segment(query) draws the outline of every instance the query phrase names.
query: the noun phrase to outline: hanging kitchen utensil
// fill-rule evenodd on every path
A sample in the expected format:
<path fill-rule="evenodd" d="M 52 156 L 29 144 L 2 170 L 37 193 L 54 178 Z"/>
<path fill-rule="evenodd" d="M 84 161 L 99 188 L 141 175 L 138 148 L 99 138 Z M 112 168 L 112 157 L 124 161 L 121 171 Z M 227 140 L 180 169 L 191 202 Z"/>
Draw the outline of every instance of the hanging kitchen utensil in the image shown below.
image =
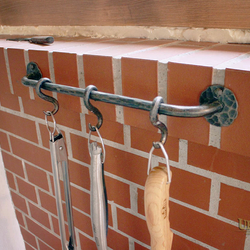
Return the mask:
<path fill-rule="evenodd" d="M 56 200 L 57 209 L 59 222 L 59 226 L 62 246 L 62 250 L 75 250 L 77 249 L 74 229 L 72 208 L 71 201 L 71 197 L 69 177 L 68 168 L 68 160 L 66 147 L 63 136 L 57 126 L 55 121 L 54 114 L 58 111 L 59 107 L 57 100 L 51 97 L 46 95 L 41 92 L 41 88 L 43 83 L 50 80 L 46 78 L 43 78 L 38 81 L 36 88 L 36 91 L 40 98 L 53 103 L 55 107 L 53 111 L 44 111 L 45 115 L 45 119 L 46 125 L 50 135 L 50 149 L 52 166 L 54 183 Z M 60 169 L 61 167 L 64 188 L 66 207 L 69 235 L 69 242 L 67 242 L 66 237 L 64 217 L 62 204 L 62 200 L 60 186 L 60 179 L 59 175 Z M 53 123 L 53 127 L 51 129 L 48 122 L 48 115 L 52 118 Z"/>
<path fill-rule="evenodd" d="M 96 126 L 89 125 L 90 132 L 89 133 L 88 144 L 89 152 L 91 159 L 90 175 L 91 183 L 91 218 L 92 226 L 94 237 L 98 250 L 107 250 L 107 243 L 108 221 L 108 216 L 107 197 L 104 176 L 104 172 L 105 150 L 104 144 L 98 129 L 102 126 L 103 119 L 101 114 L 97 108 L 93 107 L 89 101 L 89 97 L 92 90 L 97 90 L 95 86 L 90 85 L 86 89 L 84 100 L 85 106 L 98 117 L 98 122 Z M 96 131 L 101 141 L 102 147 L 98 146 L 96 141 L 90 143 L 90 140 L 92 131 Z"/>
<path fill-rule="evenodd" d="M 149 153 L 148 170 L 148 175 L 145 186 L 144 200 L 146 220 L 151 240 L 151 250 L 170 250 L 172 245 L 173 233 L 171 232 L 169 218 L 169 191 L 171 180 L 171 175 L 168 156 L 163 146 L 166 141 L 168 133 L 167 128 L 163 123 L 159 121 L 157 117 L 160 104 L 164 100 L 159 96 L 154 99 L 152 108 L 150 112 L 150 120 L 153 125 L 161 130 L 161 142 L 153 142 L 153 146 Z M 166 162 L 166 166 L 160 166 L 151 168 L 151 160 L 152 154 L 155 148 L 161 148 L 165 158 Z"/>

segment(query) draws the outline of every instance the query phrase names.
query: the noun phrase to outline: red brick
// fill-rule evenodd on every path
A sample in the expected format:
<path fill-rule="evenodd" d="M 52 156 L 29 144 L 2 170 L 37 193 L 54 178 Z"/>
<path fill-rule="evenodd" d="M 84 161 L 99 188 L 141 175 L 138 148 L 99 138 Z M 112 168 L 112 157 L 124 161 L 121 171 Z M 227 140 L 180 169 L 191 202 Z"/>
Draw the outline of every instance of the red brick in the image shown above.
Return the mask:
<path fill-rule="evenodd" d="M 131 153 L 125 152 L 115 148 L 107 146 L 105 146 L 106 152 L 106 158 L 104 166 L 105 171 L 107 171 L 113 174 L 138 184 L 140 185 L 144 185 L 146 180 L 147 174 L 147 159 L 144 158 L 133 154 Z"/>
<path fill-rule="evenodd" d="M 248 182 L 250 178 L 250 174 L 248 170 L 250 163 L 250 157 L 248 157 L 237 154 L 231 152 L 227 152 L 216 148 L 202 145 L 190 142 L 188 142 L 188 164 L 204 169 L 224 175 L 230 177 L 244 181 Z"/>
<path fill-rule="evenodd" d="M 45 101 L 41 99 L 35 94 L 34 94 L 36 98 L 35 100 L 27 99 L 23 99 L 23 104 L 24 112 L 29 115 L 43 119 L 45 119 L 45 115 L 44 115 L 43 111 L 53 110 L 54 106 L 49 102 Z M 50 92 L 49 91 L 47 95 L 52 96 L 52 93 Z M 46 92 L 44 91 L 43 91 L 44 93 Z"/>
<path fill-rule="evenodd" d="M 203 67 L 195 65 L 191 65 L 172 63 L 168 63 L 168 75 L 167 102 L 170 104 L 191 106 L 195 106 L 199 105 L 199 99 L 201 92 L 205 90 L 211 84 L 212 72 L 212 68 L 208 67 Z M 208 144 L 209 136 L 209 123 L 203 118 L 192 118 L 192 119 L 172 117 L 168 117 L 167 123 L 169 131 L 169 135 L 178 138 L 180 138 L 206 145 Z"/>
<path fill-rule="evenodd" d="M 31 164 L 25 164 L 28 178 L 29 181 L 35 185 L 41 188 L 47 190 L 45 191 L 49 191 L 48 181 L 46 172 L 35 167 L 30 165 Z"/>
<path fill-rule="evenodd" d="M 42 250 L 53 250 L 53 248 L 52 248 L 43 242 L 44 241 L 38 240 L 39 249 Z"/>
<path fill-rule="evenodd" d="M 79 113 L 72 110 L 71 109 L 69 113 L 69 109 L 65 108 L 64 108 L 59 104 L 60 105 L 59 110 L 55 117 L 56 123 L 59 124 L 69 127 L 74 129 L 81 130 L 80 114 Z M 40 118 L 44 119 L 44 115 L 43 110 L 49 111 L 47 110 L 52 111 L 54 107 L 51 103 L 47 102 L 44 101 L 40 102 L 36 100 L 24 100 L 23 102 L 24 112 L 27 114 Z M 52 92 L 48 93 L 49 96 L 52 96 Z"/>
<path fill-rule="evenodd" d="M 195 243 L 188 240 L 177 235 L 174 235 L 173 237 L 172 250 L 180 250 L 178 249 L 184 250 L 188 250 L 192 249 L 199 250 L 204 250 L 209 249 L 196 244 Z"/>
<path fill-rule="evenodd" d="M 79 87 L 78 80 L 77 65 L 77 61 L 76 54 L 64 53 L 58 52 L 54 52 L 53 55 L 54 68 L 55 76 L 55 80 L 57 84 L 67 85 L 75 87 Z M 79 113 L 81 112 L 80 102 L 80 98 L 63 94 L 58 94 L 58 100 L 60 104 L 60 106 L 67 109 L 67 110 L 71 110 L 75 111 Z"/>
<path fill-rule="evenodd" d="M 48 171 L 52 172 L 50 152 L 39 147 L 29 143 L 16 138 L 11 136 L 10 138 L 13 151 L 14 154 Z"/>
<path fill-rule="evenodd" d="M 90 190 L 90 181 L 89 170 L 88 168 L 84 166 L 79 164 L 72 161 L 69 161 L 69 170 L 70 182 L 71 182 L 79 186 L 88 190 Z"/>
<path fill-rule="evenodd" d="M 108 248 L 109 246 L 112 249 L 126 250 L 129 249 L 129 243 L 128 238 L 124 236 L 109 228 L 107 239 Z"/>
<path fill-rule="evenodd" d="M 56 215 L 57 215 L 57 212 L 56 201 L 54 197 L 40 190 L 38 191 L 42 207 L 49 211 L 50 212 Z"/>
<path fill-rule="evenodd" d="M 92 250 L 97 249 L 96 244 L 94 241 L 88 238 L 80 233 L 79 232 L 79 236 L 81 247 L 81 249 L 87 249 Z"/>
<path fill-rule="evenodd" d="M 56 234 L 60 236 L 59 222 L 58 219 L 52 216 L 51 219 L 52 217 L 52 222 L 54 231 Z"/>
<path fill-rule="evenodd" d="M 152 147 L 152 143 L 156 141 L 159 141 L 161 136 L 157 131 L 153 132 L 150 131 L 137 128 L 131 126 L 131 147 L 135 148 L 136 149 L 141 150 L 145 152 L 149 152 Z M 177 161 L 178 161 L 179 155 L 179 140 L 176 138 L 168 136 L 167 139 L 165 146 L 164 146 L 168 155 L 170 160 Z M 156 150 L 155 149 L 154 154 L 159 156 L 163 156 L 161 150 Z"/>
<path fill-rule="evenodd" d="M 250 220 L 249 208 L 250 206 L 250 192 L 242 189 L 223 184 L 221 184 L 219 210 L 218 214 L 231 220 L 234 221 L 238 222 L 238 218 L 249 220 Z"/>
<path fill-rule="evenodd" d="M 144 205 L 144 190 L 138 188 L 137 190 L 138 194 L 138 213 L 139 213 L 145 216 Z"/>
<path fill-rule="evenodd" d="M 171 167 L 172 175 L 172 180 L 170 188 L 170 195 L 171 197 L 184 202 L 200 208 L 205 210 L 209 210 L 210 194 L 211 184 L 211 180 L 202 176 L 197 175 L 193 173 L 188 172 L 184 170 Z"/>
<path fill-rule="evenodd" d="M 73 154 L 73 158 L 74 158 L 83 162 L 90 164 L 90 158 L 88 148 L 88 139 L 85 138 L 77 135 L 71 134 L 70 137 L 71 137 L 71 141 Z"/>
<path fill-rule="evenodd" d="M 8 54 L 9 63 L 11 75 L 12 83 L 14 91 L 15 94 L 24 98 L 29 98 L 29 88 L 25 86 L 21 83 L 21 79 L 26 75 L 26 69 L 24 55 L 24 50 L 22 49 L 15 49 L 11 48 L 7 50 Z"/>
<path fill-rule="evenodd" d="M 10 91 L 10 87 L 8 77 L 7 71 L 5 58 L 4 53 L 4 48 L 0 48 L 0 71 L 1 79 L 0 92 L 3 93 L 10 93 L 8 94 L 12 93 Z"/>
<path fill-rule="evenodd" d="M 20 228 L 21 232 L 24 240 L 25 241 L 32 246 L 36 248 L 37 248 L 37 245 L 35 236 L 25 229 L 21 227 Z"/>
<path fill-rule="evenodd" d="M 107 189 L 107 194 L 108 200 L 116 203 L 117 204 L 126 208 L 130 208 L 130 188 L 128 184 L 124 183 L 107 176 L 105 176 L 106 187 Z"/>
<path fill-rule="evenodd" d="M 134 249 L 137 250 L 148 250 L 148 248 L 146 248 L 141 245 L 139 245 L 136 241 L 134 244 Z"/>
<path fill-rule="evenodd" d="M 250 145 L 250 137 L 249 133 L 247 133 L 250 120 L 249 112 L 249 108 L 248 108 L 250 104 L 248 92 L 249 92 L 249 88 L 250 72 L 248 71 L 244 71 L 229 69 L 227 69 L 225 75 L 225 87 L 226 87 L 233 91 L 237 99 L 238 103 L 238 116 L 235 120 L 232 125 L 222 128 L 221 137 L 221 149 L 226 151 L 239 154 L 250 157 L 250 153 L 249 149 Z"/>
<path fill-rule="evenodd" d="M 16 209 L 15 210 L 16 218 L 17 218 L 19 225 L 23 226 L 24 228 L 25 226 L 23 216 L 21 212 Z"/>
<path fill-rule="evenodd" d="M 14 173 L 24 178 L 24 173 L 22 164 L 21 160 L 18 159 L 13 156 L 2 151 L 2 155 L 5 168 Z"/>
<path fill-rule="evenodd" d="M 28 214 L 27 206 L 24 198 L 23 198 L 17 194 L 11 191 L 10 190 L 11 194 L 12 200 L 14 204 L 14 206 L 22 211 L 27 214 Z"/>
<path fill-rule="evenodd" d="M 25 246 L 25 249 L 28 250 L 33 250 L 35 249 L 28 244 L 29 243 L 24 242 Z"/>
<path fill-rule="evenodd" d="M 50 224 L 48 214 L 36 206 L 32 204 L 29 201 L 29 206 L 32 218 L 44 225 L 46 227 L 50 229 Z"/>
<path fill-rule="evenodd" d="M 0 121 L 1 119 L 0 128 L 2 129 L 15 134 L 36 143 L 38 142 L 36 131 L 35 122 L 18 116 L 1 111 L 0 112 Z M 17 130 L 17 126 L 18 124 L 18 128 Z"/>
<path fill-rule="evenodd" d="M 221 221 L 215 218 L 211 217 L 190 209 L 182 206 L 173 202 L 170 202 L 170 225 L 172 229 L 191 237 L 218 249 L 244 249 L 245 237 L 245 233 L 237 233 L 238 228 L 234 226 Z"/>
<path fill-rule="evenodd" d="M 118 225 L 118 229 L 120 230 L 126 234 L 144 243 L 149 245 L 150 243 L 150 236 L 147 228 L 146 221 L 139 218 L 131 214 L 120 209 L 117 209 L 117 215 Z"/>
<path fill-rule="evenodd" d="M 61 243 L 60 239 L 51 234 L 51 233 L 40 226 L 31 220 L 27 217 L 26 216 L 27 227 L 28 225 L 28 230 L 31 232 L 54 249 L 61 249 Z"/>
<path fill-rule="evenodd" d="M 15 190 L 16 190 L 16 187 L 13 174 L 7 171 L 6 172 L 6 179 L 7 177 L 9 187 Z"/>
<path fill-rule="evenodd" d="M 47 148 L 50 149 L 49 137 L 49 133 L 47 128 L 46 125 L 40 124 L 39 123 L 39 127 L 42 141 L 42 145 Z"/>
<path fill-rule="evenodd" d="M 8 108 L 13 110 L 20 111 L 20 109 L 18 97 L 19 96 L 7 93 L 4 93 L 0 92 L 0 96 L 1 106 Z"/>
<path fill-rule="evenodd" d="M 72 186 L 69 188 L 71 189 L 72 205 L 77 208 L 86 213 L 90 214 L 90 195 L 87 193 L 76 188 Z"/>
<path fill-rule="evenodd" d="M 90 217 L 87 216 L 77 210 L 73 209 L 74 222 L 74 226 L 83 232 L 93 237 L 91 221 Z"/>
<path fill-rule="evenodd" d="M 113 222 L 112 213 L 112 209 L 110 204 L 108 204 L 108 225 L 112 227 L 113 227 Z"/>
<path fill-rule="evenodd" d="M 106 119 L 105 119 L 99 131 L 103 139 L 105 139 L 122 144 L 124 144 L 124 140 L 123 125 L 119 123 L 113 122 Z M 89 125 L 89 123 L 93 126 L 95 126 L 97 122 L 97 120 L 96 116 L 85 115 L 86 121 L 86 132 L 89 133 L 88 123 Z M 93 135 L 97 135 L 98 134 L 92 133 Z"/>
<path fill-rule="evenodd" d="M 34 202 L 37 203 L 37 200 L 35 188 L 34 186 L 21 179 L 17 177 L 17 183 L 20 194 L 21 194 L 29 199 Z"/>
<path fill-rule="evenodd" d="M 48 55 L 49 55 L 48 51 L 38 50 L 32 50 L 32 49 L 28 51 L 29 57 L 30 62 L 35 62 L 38 66 L 43 76 L 43 77 L 50 78 L 49 64 L 49 60 Z"/>
<path fill-rule="evenodd" d="M 114 93 L 113 79 L 112 58 L 112 57 L 101 56 L 91 55 L 83 55 L 84 72 L 85 84 L 86 86 L 91 85 L 93 85 L 97 87 L 98 91 L 100 91 L 110 93 Z M 105 103 L 91 101 L 91 103 L 100 110 L 103 115 L 103 117 L 105 117 L 109 120 L 114 121 L 116 120 L 115 107 L 114 105 Z"/>
<path fill-rule="evenodd" d="M 126 96 L 143 99 L 151 101 L 158 95 L 157 84 L 157 61 L 149 60 L 144 60 L 128 58 L 122 58 L 121 62 L 123 90 L 123 95 Z M 124 111 L 124 120 L 125 124 L 153 131 L 155 131 L 155 129 L 150 122 L 149 117 L 149 113 L 144 111 L 127 108 L 125 106 Z"/>
<path fill-rule="evenodd" d="M 10 150 L 8 139 L 6 133 L 0 132 L 0 143 L 1 149 L 3 149 L 7 151 L 11 151 Z"/>

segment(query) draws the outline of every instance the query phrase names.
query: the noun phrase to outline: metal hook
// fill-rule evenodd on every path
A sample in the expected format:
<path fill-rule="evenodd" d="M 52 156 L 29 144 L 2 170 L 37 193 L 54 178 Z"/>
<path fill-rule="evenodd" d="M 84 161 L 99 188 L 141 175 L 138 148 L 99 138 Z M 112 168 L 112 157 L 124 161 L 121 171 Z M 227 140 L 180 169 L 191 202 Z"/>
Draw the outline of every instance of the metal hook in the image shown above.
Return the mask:
<path fill-rule="evenodd" d="M 48 78 L 41 78 L 38 82 L 35 89 L 36 89 L 36 92 L 39 97 L 46 101 L 51 102 L 54 106 L 54 110 L 50 112 L 44 111 L 43 111 L 45 115 L 49 115 L 51 114 L 55 115 L 58 111 L 59 109 L 59 105 L 58 101 L 54 98 L 50 96 L 46 95 L 45 94 L 41 92 L 42 85 L 46 82 L 51 82 L 49 83 L 53 82 Z"/>
<path fill-rule="evenodd" d="M 160 148 L 160 147 L 159 143 L 163 144 L 164 145 L 167 139 L 168 134 L 168 130 L 165 124 L 158 120 L 158 112 L 160 105 L 160 104 L 164 102 L 162 97 L 161 96 L 157 96 L 153 101 L 152 103 L 152 107 L 150 111 L 150 120 L 153 125 L 159 129 L 160 129 L 161 133 L 161 138 L 160 142 L 154 142 L 153 143 L 154 148 Z"/>
<path fill-rule="evenodd" d="M 84 99 L 84 103 L 87 109 L 92 112 L 97 116 L 98 122 L 96 126 L 92 126 L 89 122 L 89 129 L 92 131 L 96 131 L 96 127 L 98 129 L 102 126 L 103 120 L 102 114 L 101 114 L 99 110 L 90 103 L 89 100 L 90 95 L 93 90 L 97 91 L 97 89 L 94 85 L 90 85 L 86 87 L 84 96 L 83 101 Z"/>

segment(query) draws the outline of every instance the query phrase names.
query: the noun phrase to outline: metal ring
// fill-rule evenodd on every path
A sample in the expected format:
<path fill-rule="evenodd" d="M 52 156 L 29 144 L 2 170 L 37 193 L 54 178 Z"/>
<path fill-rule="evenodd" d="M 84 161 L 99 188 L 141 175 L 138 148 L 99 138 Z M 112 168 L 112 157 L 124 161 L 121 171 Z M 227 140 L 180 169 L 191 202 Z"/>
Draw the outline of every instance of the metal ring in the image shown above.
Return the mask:
<path fill-rule="evenodd" d="M 166 162 L 167 172 L 168 178 L 168 182 L 165 184 L 170 184 L 171 182 L 171 174 L 170 170 L 169 159 L 166 151 L 162 143 L 160 142 L 156 142 L 156 144 L 158 144 L 162 151 L 164 155 Z M 148 167 L 147 171 L 147 175 L 149 175 L 150 170 L 152 170 L 151 166 L 151 162 L 152 154 L 155 148 L 155 146 L 153 146 L 150 151 L 149 154 Z"/>
<path fill-rule="evenodd" d="M 103 120 L 102 114 L 101 114 L 99 110 L 90 103 L 89 98 L 90 100 L 90 95 L 93 90 L 97 91 L 97 89 L 94 85 L 90 85 L 86 87 L 83 100 L 84 100 L 84 103 L 87 109 L 92 112 L 97 116 L 98 122 L 96 125 L 97 126 L 92 126 L 89 122 L 89 129 L 92 131 L 96 131 L 96 127 L 98 129 L 102 126 Z"/>
<path fill-rule="evenodd" d="M 98 135 L 100 139 L 102 146 L 103 150 L 102 159 L 102 165 L 105 161 L 106 153 L 104 143 L 99 131 L 97 127 L 94 127 L 96 132 L 97 132 Z M 88 147 L 90 156 L 91 156 L 90 149 L 90 141 L 92 130 L 90 130 L 88 140 Z"/>
<path fill-rule="evenodd" d="M 160 105 L 160 104 L 164 102 L 162 97 L 161 96 L 157 96 L 153 101 L 152 103 L 152 107 L 150 111 L 150 120 L 153 126 L 154 126 L 159 129 L 160 129 L 161 133 L 161 138 L 160 143 L 162 143 L 164 145 L 167 139 L 168 134 L 168 130 L 165 124 L 158 120 L 158 113 Z M 154 149 L 155 148 L 160 148 L 159 144 L 155 142 L 153 142 Z"/>
<path fill-rule="evenodd" d="M 50 102 L 54 105 L 54 110 L 50 112 L 46 111 L 43 111 L 45 115 L 49 115 L 51 114 L 55 115 L 58 112 L 59 108 L 59 104 L 57 100 L 56 99 L 41 92 L 42 85 L 46 82 L 51 82 L 49 83 L 53 82 L 48 78 L 41 78 L 38 82 L 35 89 L 36 89 L 36 92 L 39 97 L 44 100 Z"/>
<path fill-rule="evenodd" d="M 54 135 L 57 128 L 56 125 L 56 123 L 53 113 L 49 111 L 46 111 L 45 114 L 45 120 L 47 129 L 50 135 L 50 140 L 53 141 Z M 49 125 L 47 117 L 50 116 L 52 117 L 53 125 L 53 130 L 51 130 Z"/>

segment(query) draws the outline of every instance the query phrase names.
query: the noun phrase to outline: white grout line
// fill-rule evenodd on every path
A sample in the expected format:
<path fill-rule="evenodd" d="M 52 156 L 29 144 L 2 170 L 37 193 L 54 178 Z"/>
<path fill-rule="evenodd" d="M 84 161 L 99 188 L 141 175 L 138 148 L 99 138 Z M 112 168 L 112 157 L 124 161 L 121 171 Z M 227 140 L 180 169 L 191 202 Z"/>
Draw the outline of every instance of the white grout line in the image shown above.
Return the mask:
<path fill-rule="evenodd" d="M 249 250 L 250 248 L 250 236 L 249 231 L 247 234 L 246 232 L 246 237 L 245 241 L 244 250 Z"/>
<path fill-rule="evenodd" d="M 166 63 L 158 62 L 158 95 L 162 97 L 163 97 L 164 103 L 167 103 L 167 80 L 168 64 Z M 159 116 L 159 120 L 165 124 L 167 124 L 167 116 Z"/>
<path fill-rule="evenodd" d="M 210 199 L 209 207 L 209 211 L 212 216 L 217 216 L 218 214 L 220 198 L 220 187 L 221 187 L 219 179 L 213 178 L 211 182 Z"/>
<path fill-rule="evenodd" d="M 135 250 L 134 246 L 134 242 L 133 238 L 130 237 L 128 238 L 129 242 L 129 250 Z"/>
<path fill-rule="evenodd" d="M 210 124 L 209 131 L 209 141 L 208 146 L 212 146 L 217 148 L 220 149 L 221 145 L 221 127 L 218 127 Z"/>
<path fill-rule="evenodd" d="M 121 66 L 121 59 L 119 58 L 112 58 L 112 64 L 114 89 L 114 93 L 117 95 L 122 95 L 122 83 Z M 124 118 L 123 107 L 118 105 L 115 105 L 116 113 L 116 121 L 122 124 L 124 124 Z"/>
<path fill-rule="evenodd" d="M 130 203 L 131 209 L 134 213 L 138 213 L 138 195 L 137 188 L 136 186 L 132 184 L 131 186 L 130 184 Z"/>
<path fill-rule="evenodd" d="M 118 226 L 117 213 L 117 209 L 115 204 L 113 201 L 108 203 L 112 206 L 111 207 L 112 219 L 114 231 L 115 230 L 117 231 L 118 230 Z"/>
<path fill-rule="evenodd" d="M 4 55 L 6 66 L 7 73 L 9 85 L 11 94 L 14 94 L 14 91 L 12 82 L 10 69 L 8 56 L 8 52 L 6 48 L 4 50 Z"/>

